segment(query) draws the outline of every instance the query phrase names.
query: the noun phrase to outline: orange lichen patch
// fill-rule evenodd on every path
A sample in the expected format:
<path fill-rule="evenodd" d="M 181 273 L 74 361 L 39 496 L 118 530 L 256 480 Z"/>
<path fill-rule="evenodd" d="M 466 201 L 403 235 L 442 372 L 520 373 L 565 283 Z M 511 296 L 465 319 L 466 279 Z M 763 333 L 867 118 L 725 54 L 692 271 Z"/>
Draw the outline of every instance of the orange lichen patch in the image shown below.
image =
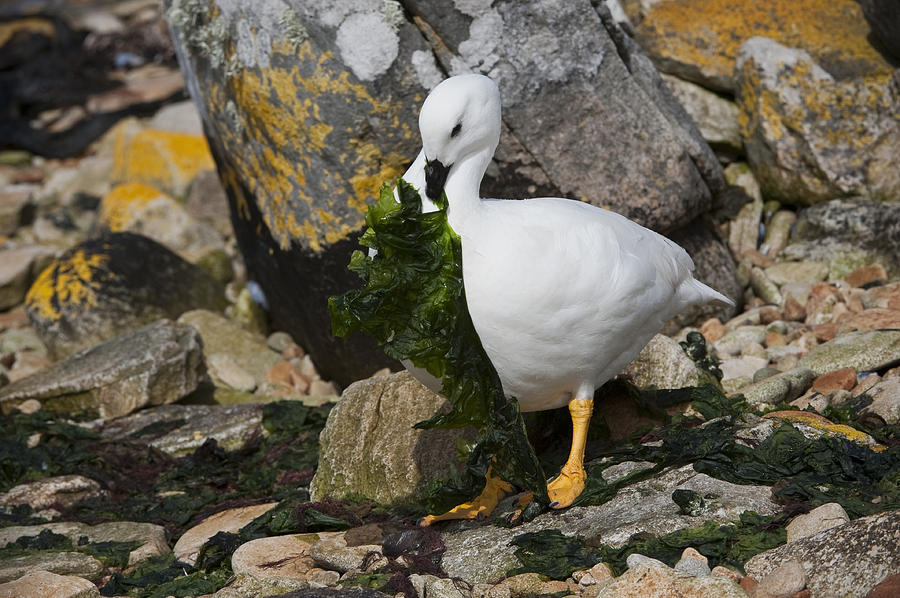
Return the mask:
<path fill-rule="evenodd" d="M 891 72 L 893 67 L 867 42 L 869 27 L 857 2 L 853 0 L 795 0 L 780 2 L 748 2 L 744 0 L 667 0 L 655 4 L 638 27 L 638 37 L 645 48 L 663 62 L 670 61 L 696 66 L 703 75 L 724 81 L 730 79 L 738 49 L 743 42 L 754 36 L 767 37 L 789 47 L 807 50 L 827 71 L 838 77 Z"/>
<path fill-rule="evenodd" d="M 45 36 L 51 38 L 55 38 L 55 29 L 51 21 L 40 17 L 30 17 L 15 20 L 4 23 L 0 23 L 0 47 L 2 47 L 18 34 L 36 34 Z"/>
<path fill-rule="evenodd" d="M 151 186 L 141 183 L 127 183 L 115 187 L 103 198 L 99 210 L 99 221 L 104 227 L 113 232 L 128 231 L 137 211 L 151 202 L 158 199 L 175 202 L 170 196 Z"/>
<path fill-rule="evenodd" d="M 334 131 L 335 111 L 343 115 L 347 102 L 357 107 L 352 112 L 385 122 L 396 122 L 400 106 L 374 98 L 363 84 L 355 82 L 330 52 L 316 53 L 308 41 L 300 44 L 276 44 L 268 68 L 241 70 L 229 76 L 223 84 L 213 83 L 206 100 L 212 122 L 229 123 L 215 130 L 218 140 L 224 148 L 241 148 L 224 157 L 229 164 L 222 181 L 236 199 L 239 217 L 248 218 L 251 210 L 241 202 L 255 201 L 272 235 L 285 250 L 295 241 L 315 251 L 347 237 L 362 225 L 368 199 L 375 196 L 382 183 L 400 174 L 407 159 L 397 153 L 384 151 L 377 146 L 370 126 Z M 383 137 L 389 147 L 394 145 L 392 133 Z M 249 197 L 244 197 L 239 188 L 247 189 Z"/>
<path fill-rule="evenodd" d="M 77 250 L 70 257 L 55 262 L 43 270 L 29 290 L 26 297 L 26 308 L 42 319 L 54 320 L 61 318 L 60 304 L 73 304 L 85 307 L 92 307 L 98 304 L 96 295 L 92 287 L 95 269 L 102 267 L 108 258 L 100 254 L 88 254 L 82 250 Z"/>
<path fill-rule="evenodd" d="M 842 437 L 858 444 L 869 446 L 873 450 L 880 451 L 886 448 L 873 443 L 873 439 L 866 434 L 850 426 L 842 424 L 835 424 L 826 418 L 815 413 L 803 411 L 777 411 L 768 413 L 763 417 L 781 419 L 791 422 L 803 424 L 832 436 Z"/>
<path fill-rule="evenodd" d="M 214 169 L 215 165 L 205 138 L 199 135 L 149 129 L 137 132 L 127 142 L 123 151 L 115 153 L 112 177 L 114 182 L 140 182 L 157 186 L 177 196 L 183 195 L 193 178 L 201 171 Z"/>

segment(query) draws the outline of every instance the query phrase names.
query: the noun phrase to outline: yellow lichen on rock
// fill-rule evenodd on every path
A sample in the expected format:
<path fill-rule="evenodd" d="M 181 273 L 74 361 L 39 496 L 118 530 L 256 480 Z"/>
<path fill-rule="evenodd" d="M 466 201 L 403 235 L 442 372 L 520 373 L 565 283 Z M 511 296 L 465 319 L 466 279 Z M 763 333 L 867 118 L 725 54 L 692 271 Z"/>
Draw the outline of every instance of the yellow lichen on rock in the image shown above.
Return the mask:
<path fill-rule="evenodd" d="M 62 303 L 91 307 L 97 305 L 97 298 L 91 284 L 94 278 L 93 271 L 103 265 L 107 258 L 100 254 L 89 254 L 79 249 L 66 259 L 56 261 L 42 271 L 27 293 L 25 303 L 27 309 L 43 319 L 58 319 L 61 315 L 59 307 Z"/>
<path fill-rule="evenodd" d="M 315 53 L 307 40 L 299 44 L 275 43 L 269 67 L 241 69 L 227 77 L 223 84 L 215 83 L 209 91 L 208 108 L 214 123 L 228 123 L 214 130 L 218 141 L 224 147 L 240 147 L 244 151 L 231 153 L 226 157 L 231 175 L 222 178 L 237 202 L 246 201 L 238 187 L 244 187 L 255 200 L 266 225 L 281 247 L 285 249 L 296 242 L 315 251 L 346 238 L 362 226 L 368 199 L 376 195 L 381 185 L 402 173 L 408 157 L 379 148 L 378 136 L 369 125 L 371 121 L 394 122 L 399 118 L 400 106 L 375 98 L 363 84 L 356 82 L 330 52 Z M 359 106 L 356 126 L 334 131 L 335 111 L 345 112 L 347 103 Z M 238 216 L 248 219 L 251 211 L 238 204 Z M 380 138 L 393 147 L 392 132 Z M 340 170 L 328 166 L 335 161 L 341 165 Z M 412 134 L 406 127 L 403 137 Z"/>
<path fill-rule="evenodd" d="M 176 196 L 184 196 L 190 183 L 200 171 L 214 169 L 215 165 L 206 140 L 203 136 L 183 133 L 148 129 L 136 133 L 128 139 L 116 144 L 112 176 L 113 182 L 139 182 L 158 187 Z"/>
<path fill-rule="evenodd" d="M 654 4 L 638 27 L 637 36 L 644 47 L 665 70 L 675 74 L 675 63 L 695 71 L 691 78 L 728 91 L 737 53 L 742 43 L 753 36 L 768 37 L 786 46 L 806 50 L 829 72 L 838 77 L 892 72 L 893 66 L 868 42 L 869 27 L 857 2 L 853 0 L 797 0 L 770 2 L 748 2 L 744 0 L 668 0 Z"/>
<path fill-rule="evenodd" d="M 155 200 L 160 199 L 167 202 L 175 202 L 172 198 L 154 187 L 141 183 L 126 183 L 115 187 L 102 199 L 99 209 L 99 223 L 113 233 L 129 230 L 136 214 L 143 207 Z"/>

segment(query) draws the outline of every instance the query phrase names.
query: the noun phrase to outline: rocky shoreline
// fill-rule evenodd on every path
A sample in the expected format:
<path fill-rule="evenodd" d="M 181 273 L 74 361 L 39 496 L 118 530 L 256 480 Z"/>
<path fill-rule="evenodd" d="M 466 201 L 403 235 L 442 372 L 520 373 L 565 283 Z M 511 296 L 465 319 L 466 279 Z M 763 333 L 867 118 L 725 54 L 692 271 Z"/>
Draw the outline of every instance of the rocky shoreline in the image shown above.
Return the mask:
<path fill-rule="evenodd" d="M 814 23 L 842 23 L 841 36 L 818 39 L 803 26 L 786 36 L 750 8 L 728 7 L 730 18 L 760 20 L 753 39 L 732 19 L 700 31 L 684 22 L 682 1 L 654 3 L 621 2 L 621 12 L 598 9 L 605 31 L 633 34 L 614 41 L 640 86 L 664 71 L 654 110 L 697 122 L 697 136 L 665 133 L 694 163 L 695 195 L 652 216 L 695 256 L 700 274 L 742 304 L 736 313 L 692 314 L 669 324 L 614 383 L 600 391 L 587 452 L 591 484 L 573 508 L 517 521 L 518 495 L 506 498 L 491 519 L 418 528 L 415 521 L 445 499 L 473 437 L 466 431 L 418 431 L 411 426 L 444 408 L 444 401 L 405 373 L 356 362 L 332 376 L 340 359 L 319 361 L 276 316 L 289 305 L 315 302 L 319 281 L 282 292 L 254 270 L 262 256 L 290 256 L 271 230 L 267 252 L 231 225 L 257 209 L 291 222 L 290 207 L 266 204 L 245 187 L 249 166 L 221 169 L 220 136 L 204 136 L 204 108 L 185 100 L 185 81 L 174 59 L 180 43 L 196 54 L 217 30 L 171 13 L 191 8 L 184 2 L 71 3 L 60 14 L 0 22 L 0 48 L 20 58 L 1 68 L 37 77 L 29 65 L 77 51 L 99 64 L 66 106 L 40 106 L 24 87 L 11 101 L 30 118 L 29 132 L 0 158 L 0 596 L 121 596 L 494 598 L 635 596 L 744 597 L 894 596 L 900 586 L 900 192 L 896 58 L 864 41 L 875 2 L 803 3 Z M 559 467 L 568 423 L 552 412 L 526 421 L 547 472 Z M 512 155 L 501 155 L 491 183 L 501 188 L 516 163 L 523 193 L 559 193 L 559 180 Z M 558 158 L 553 143 L 521 128 L 503 132 L 506 144 L 531 160 Z M 409 22 L 387 2 L 380 12 L 343 15 L 348 24 L 376 15 L 403 39 L 426 18 L 413 6 Z M 471 60 L 451 12 L 432 22 L 452 45 L 439 60 Z M 246 75 L 279 53 L 260 42 L 235 54 Z M 511 122 L 532 117 L 523 87 L 511 87 Z M 33 140 L 80 148 L 66 158 L 41 153 Z M 500 18 L 510 30 L 519 17 L 471 10 L 470 20 Z M 98 113 L 108 120 L 90 140 L 82 135 Z M 366 377 L 343 387 L 336 380 L 367 366 Z M 372 67 L 349 60 L 347 67 L 362 81 Z M 284 19 L 264 26 L 300 34 Z M 776 3 L 775 13 L 791 20 L 790 3 Z M 323 237 L 318 252 L 345 242 Z M 286 244 L 293 248 L 310 240 L 303 233 Z M 168 38 L 166 16 L 182 37 Z M 192 68 L 213 57 L 198 53 Z"/>

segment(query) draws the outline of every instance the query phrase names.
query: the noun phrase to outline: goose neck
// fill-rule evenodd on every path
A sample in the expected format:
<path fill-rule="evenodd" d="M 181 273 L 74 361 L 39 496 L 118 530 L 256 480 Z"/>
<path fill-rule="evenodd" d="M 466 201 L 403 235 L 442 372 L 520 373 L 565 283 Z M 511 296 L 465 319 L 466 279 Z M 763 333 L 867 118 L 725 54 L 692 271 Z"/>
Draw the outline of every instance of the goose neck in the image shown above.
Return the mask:
<path fill-rule="evenodd" d="M 493 155 L 493 151 L 488 148 L 466 158 L 455 165 L 448 177 L 445 188 L 449 203 L 448 219 L 451 226 L 460 233 L 466 219 L 478 210 L 481 204 L 480 191 L 480 185 L 487 167 Z"/>

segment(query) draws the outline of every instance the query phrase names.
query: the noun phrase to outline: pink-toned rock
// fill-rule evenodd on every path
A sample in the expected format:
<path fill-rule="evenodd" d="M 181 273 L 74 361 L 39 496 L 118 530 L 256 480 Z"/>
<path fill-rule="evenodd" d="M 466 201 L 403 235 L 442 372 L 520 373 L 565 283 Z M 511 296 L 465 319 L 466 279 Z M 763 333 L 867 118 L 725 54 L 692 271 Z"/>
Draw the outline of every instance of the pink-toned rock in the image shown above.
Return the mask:
<path fill-rule="evenodd" d="M 702 323 L 699 329 L 700 332 L 709 344 L 722 338 L 726 334 L 726 329 L 722 322 L 717 318 L 710 318 Z"/>
<path fill-rule="evenodd" d="M 856 330 L 900 329 L 900 310 L 883 308 L 871 308 L 849 316 L 840 320 L 839 330 L 841 333 Z"/>
<path fill-rule="evenodd" d="M 865 598 L 897 598 L 900 594 L 900 574 L 894 574 L 881 581 L 866 594 Z"/>
<path fill-rule="evenodd" d="M 826 282 L 820 282 L 813 286 L 805 307 L 806 315 L 805 323 L 811 326 L 831 322 L 835 306 L 842 300 L 838 289 Z"/>
<path fill-rule="evenodd" d="M 778 347 L 785 346 L 787 342 L 786 336 L 778 332 L 768 331 L 765 336 L 764 345 L 767 347 Z"/>
<path fill-rule="evenodd" d="M 875 282 L 883 282 L 887 280 L 887 274 L 884 267 L 880 264 L 876 263 L 858 268 L 845 277 L 845 281 L 853 287 L 858 287 Z"/>
<path fill-rule="evenodd" d="M 718 565 L 711 570 L 711 575 L 715 576 L 724 577 L 730 579 L 735 582 L 739 584 L 744 576 L 738 572 L 723 566 Z"/>
<path fill-rule="evenodd" d="M 815 391 L 825 394 L 837 390 L 851 390 L 856 384 L 857 376 L 857 372 L 850 368 L 842 368 L 844 369 L 835 370 L 821 375 L 814 380 L 812 387 Z"/>
<path fill-rule="evenodd" d="M 315 568 L 315 562 L 309 555 L 309 547 L 321 538 L 316 534 L 301 534 L 299 535 L 273 536 L 250 541 L 240 546 L 232 555 L 232 569 L 236 575 L 246 574 L 258 579 L 284 578 L 299 579 L 306 579 L 311 569 Z"/>
<path fill-rule="evenodd" d="M 760 580 L 758 585 L 752 591 L 753 598 L 790 598 L 796 593 L 804 589 L 806 584 L 806 573 L 802 565 L 797 560 L 787 560 Z"/>
<path fill-rule="evenodd" d="M 867 290 L 863 296 L 862 300 L 865 307 L 870 308 L 876 307 L 900 310 L 900 282 L 891 283 L 891 284 L 875 287 Z"/>
<path fill-rule="evenodd" d="M 783 318 L 788 321 L 805 321 L 806 317 L 806 308 L 793 297 L 789 295 L 785 301 L 783 311 Z"/>

